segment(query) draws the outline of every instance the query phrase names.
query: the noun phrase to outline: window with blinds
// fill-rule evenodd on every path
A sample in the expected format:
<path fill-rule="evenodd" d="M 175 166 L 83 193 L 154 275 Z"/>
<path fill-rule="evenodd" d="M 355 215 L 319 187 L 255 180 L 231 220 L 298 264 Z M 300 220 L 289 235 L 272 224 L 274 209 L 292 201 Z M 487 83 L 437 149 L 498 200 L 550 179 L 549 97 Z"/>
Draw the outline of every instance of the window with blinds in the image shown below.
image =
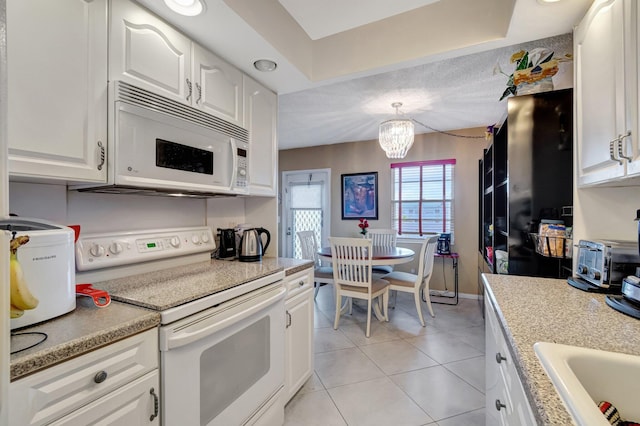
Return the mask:
<path fill-rule="evenodd" d="M 454 183 L 454 173 L 455 159 L 398 163 L 391 164 L 393 183 L 391 201 L 392 199 L 392 227 L 397 230 L 399 235 L 412 236 L 421 236 L 427 233 L 450 233 L 453 239 L 454 226 L 453 217 Z"/>

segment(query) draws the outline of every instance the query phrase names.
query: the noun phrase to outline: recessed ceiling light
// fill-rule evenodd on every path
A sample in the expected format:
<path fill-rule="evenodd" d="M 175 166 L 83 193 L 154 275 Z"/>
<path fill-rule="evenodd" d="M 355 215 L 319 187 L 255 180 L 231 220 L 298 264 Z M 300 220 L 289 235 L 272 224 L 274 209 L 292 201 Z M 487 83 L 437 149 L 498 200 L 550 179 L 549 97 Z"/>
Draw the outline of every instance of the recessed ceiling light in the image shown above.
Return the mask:
<path fill-rule="evenodd" d="M 165 4 L 173 11 L 179 14 L 186 16 L 196 16 L 204 12 L 204 4 L 203 0 L 164 0 Z"/>
<path fill-rule="evenodd" d="M 538 2 L 539 3 L 544 5 L 546 4 L 559 2 L 561 0 L 537 0 Z"/>
<path fill-rule="evenodd" d="M 277 65 L 275 61 L 264 59 L 259 59 L 261 60 L 256 60 L 253 65 L 258 70 L 262 72 L 270 72 L 274 71 L 277 67 Z"/>

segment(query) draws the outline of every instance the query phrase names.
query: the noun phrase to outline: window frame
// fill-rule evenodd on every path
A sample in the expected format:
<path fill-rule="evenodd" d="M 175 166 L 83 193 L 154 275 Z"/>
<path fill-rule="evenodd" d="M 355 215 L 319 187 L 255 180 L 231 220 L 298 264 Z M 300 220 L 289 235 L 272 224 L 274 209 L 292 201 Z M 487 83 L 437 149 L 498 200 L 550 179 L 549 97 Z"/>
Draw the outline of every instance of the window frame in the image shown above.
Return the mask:
<path fill-rule="evenodd" d="M 391 227 L 397 231 L 399 236 L 406 238 L 420 238 L 430 233 L 422 230 L 422 207 L 424 202 L 433 202 L 433 200 L 423 199 L 423 183 L 424 185 L 423 171 L 423 167 L 442 166 L 441 180 L 443 189 L 441 196 L 435 201 L 441 203 L 442 207 L 443 216 L 441 221 L 443 229 L 437 233 L 450 233 L 453 240 L 454 229 L 455 171 L 456 159 L 452 158 L 451 159 L 431 160 L 404 162 L 390 164 L 391 172 Z M 400 195 L 402 190 L 402 168 L 420 167 L 419 190 L 419 198 L 416 200 L 406 201 L 404 202 L 418 203 L 418 233 L 408 233 L 402 231 L 402 200 L 396 192 L 396 175 L 394 169 L 399 169 L 399 177 L 398 186 Z M 450 189 L 451 199 L 446 198 L 447 189 L 446 184 L 447 166 L 451 166 L 451 187 Z M 446 203 L 450 203 L 451 217 L 447 219 Z M 396 204 L 398 204 L 398 217 L 395 216 Z M 449 229 L 447 229 L 447 222 L 449 222 Z"/>

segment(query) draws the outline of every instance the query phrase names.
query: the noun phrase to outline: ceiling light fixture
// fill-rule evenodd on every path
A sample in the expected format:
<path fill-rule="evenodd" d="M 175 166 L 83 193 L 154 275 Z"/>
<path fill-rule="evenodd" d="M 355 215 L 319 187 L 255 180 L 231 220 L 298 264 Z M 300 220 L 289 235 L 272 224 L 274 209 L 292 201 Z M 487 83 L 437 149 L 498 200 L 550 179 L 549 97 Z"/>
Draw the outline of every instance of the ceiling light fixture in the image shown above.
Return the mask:
<path fill-rule="evenodd" d="M 165 4 L 173 11 L 179 14 L 186 16 L 195 16 L 199 15 L 204 12 L 204 8 L 205 9 L 203 0 L 164 0 Z"/>
<path fill-rule="evenodd" d="M 388 158 L 404 158 L 414 142 L 414 125 L 411 119 L 401 119 L 397 118 L 382 122 L 379 126 L 379 143 L 381 147 L 385 152 Z M 400 116 L 399 109 L 403 104 L 400 102 L 395 102 L 390 105 L 396 109 L 396 115 Z"/>
<path fill-rule="evenodd" d="M 538 3 L 545 5 L 547 4 L 556 3 L 560 1 L 561 0 L 538 0 Z"/>
<path fill-rule="evenodd" d="M 277 67 L 277 63 L 271 60 L 265 59 L 258 59 L 260 60 L 256 60 L 253 64 L 256 69 L 262 72 L 270 72 L 274 71 Z"/>

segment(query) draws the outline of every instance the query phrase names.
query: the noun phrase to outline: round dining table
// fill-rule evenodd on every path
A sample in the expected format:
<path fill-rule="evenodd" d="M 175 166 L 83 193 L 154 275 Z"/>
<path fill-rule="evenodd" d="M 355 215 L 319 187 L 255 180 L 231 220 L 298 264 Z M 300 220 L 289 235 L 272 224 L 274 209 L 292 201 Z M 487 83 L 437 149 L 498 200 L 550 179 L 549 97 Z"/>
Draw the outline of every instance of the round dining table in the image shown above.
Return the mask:
<path fill-rule="evenodd" d="M 372 249 L 372 266 L 403 264 L 410 262 L 414 259 L 415 253 L 413 250 L 401 247 L 395 247 L 373 246 Z M 319 248 L 318 255 L 326 260 L 331 260 L 331 247 L 330 246 Z"/>

